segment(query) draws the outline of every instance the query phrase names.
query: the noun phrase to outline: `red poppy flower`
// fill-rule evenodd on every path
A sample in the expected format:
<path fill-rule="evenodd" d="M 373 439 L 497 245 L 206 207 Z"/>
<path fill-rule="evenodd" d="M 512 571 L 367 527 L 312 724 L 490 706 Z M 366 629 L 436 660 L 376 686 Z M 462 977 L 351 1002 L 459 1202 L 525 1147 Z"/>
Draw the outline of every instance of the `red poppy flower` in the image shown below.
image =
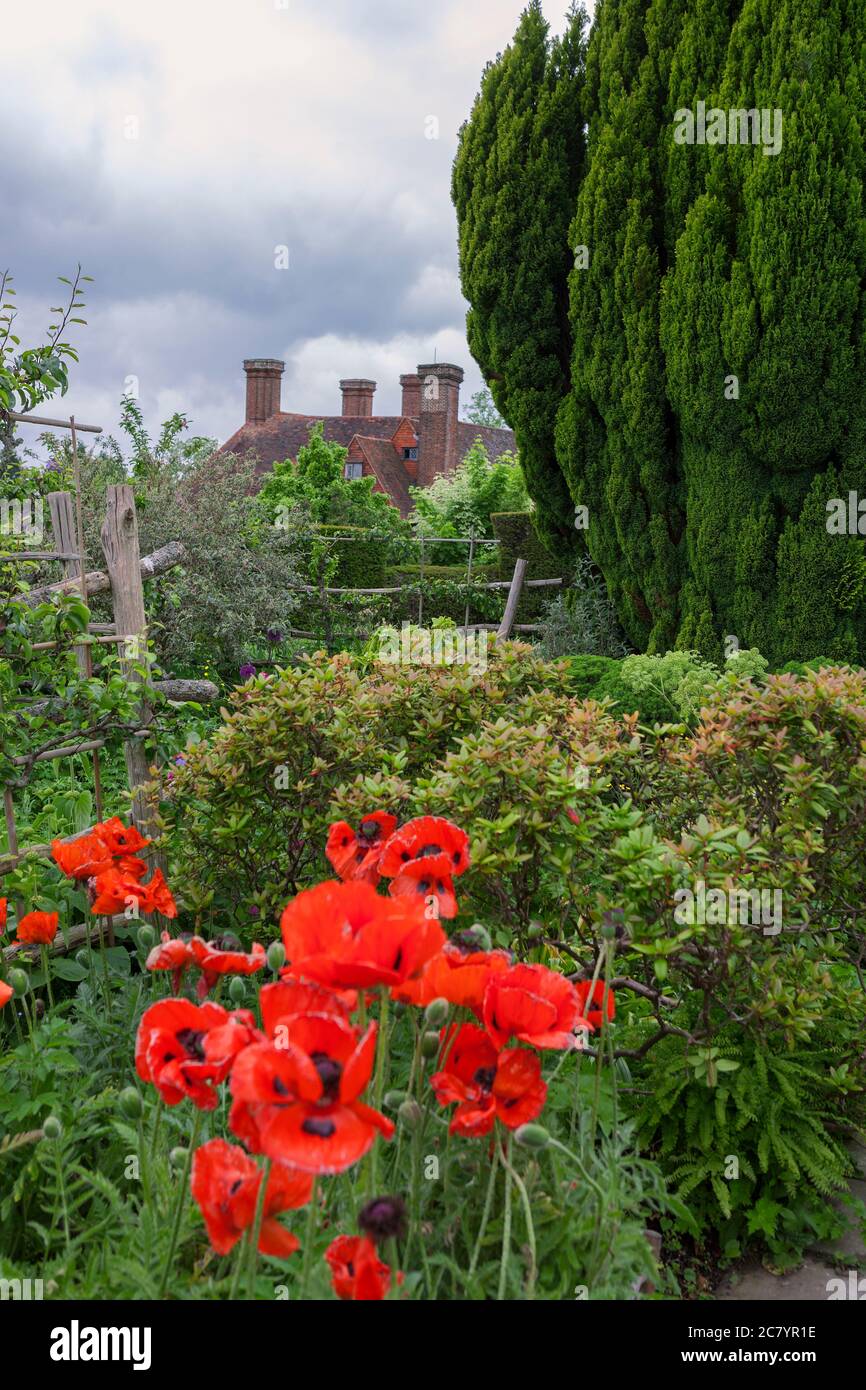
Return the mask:
<path fill-rule="evenodd" d="M 174 919 L 177 915 L 177 907 L 172 894 L 160 869 L 156 869 L 147 886 L 147 906 L 143 909 L 148 913 L 157 912 L 166 917 Z"/>
<path fill-rule="evenodd" d="M 2 1008 L 13 996 L 14 991 L 12 989 L 7 983 L 0 979 L 0 1008 Z"/>
<path fill-rule="evenodd" d="M 188 1096 L 198 1108 L 208 1110 L 215 1108 L 218 1098 L 215 1088 L 229 1073 L 236 1056 L 258 1039 L 252 1014 L 245 1010 L 230 1012 L 211 1002 L 198 1006 L 185 999 L 159 1001 L 145 1011 L 138 1028 L 135 1052 L 136 1069 L 140 1079 L 155 1084 L 166 1104 L 174 1106 Z"/>
<path fill-rule="evenodd" d="M 566 1049 L 576 1046 L 574 1031 L 577 1027 L 587 1027 L 589 1022 L 581 1016 L 580 1000 L 573 985 L 564 977 L 539 964 L 519 964 L 500 974 L 492 975 L 486 987 L 483 1008 L 484 1024 L 496 1047 L 500 1049 L 511 1036 L 539 1048 Z"/>
<path fill-rule="evenodd" d="M 393 989 L 395 999 L 425 1007 L 436 998 L 444 998 L 451 1004 L 468 1008 L 480 1018 L 487 982 L 491 975 L 501 973 L 510 968 L 512 962 L 510 954 L 503 950 L 484 951 L 464 948 L 456 938 L 452 938 L 438 955 L 434 956 L 423 969 L 419 977 Z"/>
<path fill-rule="evenodd" d="M 95 877 L 111 868 L 113 864 L 112 856 L 102 841 L 95 834 L 91 833 L 67 843 L 57 838 L 51 842 L 52 857 L 66 876 L 79 880 Z"/>
<path fill-rule="evenodd" d="M 285 1032 L 279 1044 L 268 1042 L 249 1047 L 236 1058 L 230 1084 L 234 1101 L 229 1120 L 230 1130 L 250 1148 L 308 1172 L 333 1173 L 345 1170 L 368 1152 L 378 1132 L 390 1140 L 395 1129 L 390 1120 L 357 1099 L 370 1080 L 375 1049 L 376 1025 L 372 1023 L 363 1036 L 336 1012 L 293 1014 L 279 1021 Z"/>
<path fill-rule="evenodd" d="M 380 873 L 386 877 L 396 877 L 408 871 L 408 865 L 423 859 L 428 875 L 450 877 L 462 874 L 469 865 L 468 835 L 451 822 L 442 817 L 421 817 L 408 822 L 393 834 L 385 847 L 380 863 Z"/>
<path fill-rule="evenodd" d="M 604 1014 L 609 1022 L 615 1018 L 615 1005 L 614 992 L 608 988 L 606 998 L 604 981 L 599 979 L 595 983 L 590 996 L 591 980 L 583 981 L 575 983 L 575 989 L 582 1010 L 586 1010 L 587 1001 L 591 998 L 591 1003 L 595 1006 L 586 1011 L 586 1017 L 591 1027 L 597 1029 L 601 1027 Z"/>
<path fill-rule="evenodd" d="M 137 878 L 123 872 L 117 866 L 113 866 L 98 875 L 95 881 L 93 899 L 91 906 L 91 913 L 108 916 L 124 911 L 129 904 L 134 902 L 140 910 L 146 910 L 147 889 Z"/>
<path fill-rule="evenodd" d="M 191 1193 L 202 1211 L 212 1248 L 220 1255 L 228 1254 L 247 1230 L 254 1225 L 262 1174 L 255 1162 L 240 1148 L 220 1139 L 214 1139 L 196 1149 L 192 1160 Z M 275 1219 L 277 1213 L 303 1206 L 310 1200 L 313 1182 L 312 1175 L 298 1172 L 278 1163 L 272 1167 L 266 1188 L 258 1249 L 263 1254 L 284 1258 L 299 1248 L 299 1240 Z"/>
<path fill-rule="evenodd" d="M 396 828 L 397 817 L 381 811 L 375 811 L 361 819 L 357 834 L 346 821 L 341 821 L 331 825 L 325 851 L 326 857 L 341 880 L 363 880 L 375 885 L 379 878 L 378 863 L 385 845 Z"/>
<path fill-rule="evenodd" d="M 392 1277 L 390 1267 L 379 1259 L 374 1242 L 365 1236 L 344 1236 L 334 1238 L 324 1254 L 332 1273 L 332 1287 L 341 1300 L 374 1301 L 383 1300 L 388 1292 Z M 403 1274 L 397 1274 L 397 1282 L 402 1283 Z"/>
<path fill-rule="evenodd" d="M 189 950 L 195 962 L 203 972 L 198 985 L 198 993 L 202 998 L 224 974 L 232 974 L 248 976 L 262 969 L 266 963 L 266 953 L 264 947 L 259 944 L 253 944 L 250 953 L 221 949 L 195 935 L 189 943 Z"/>
<path fill-rule="evenodd" d="M 7 922 L 7 900 L 5 897 L 0 899 L 0 935 L 4 932 Z"/>
<path fill-rule="evenodd" d="M 283 1043 L 288 1040 L 283 1026 L 292 1016 L 303 1013 L 333 1014 L 347 1020 L 356 1000 L 353 991 L 350 1003 L 344 996 L 319 985 L 291 979 L 287 979 L 265 985 L 260 989 L 259 998 L 263 1026 L 268 1038 Z"/>
<path fill-rule="evenodd" d="M 103 843 L 111 855 L 116 856 L 134 855 L 151 843 L 141 835 L 135 826 L 125 827 L 119 817 L 114 817 L 93 827 L 92 835 Z"/>
<path fill-rule="evenodd" d="M 338 883 L 328 881 L 299 894 L 284 910 L 281 920 L 282 937 L 290 964 L 281 974 L 340 988 L 367 988 L 378 984 L 395 985 L 411 977 L 440 949 L 446 939 L 438 922 L 425 918 L 421 905 L 406 901 L 393 902 L 379 896 L 371 885 L 361 882 Z"/>
<path fill-rule="evenodd" d="M 53 941 L 57 933 L 59 917 L 57 912 L 53 913 L 39 911 L 33 911 L 22 917 L 17 924 L 17 935 L 19 940 L 33 944 L 47 945 Z"/>
<path fill-rule="evenodd" d="M 449 1132 L 469 1137 L 483 1136 L 490 1132 L 497 1117 L 507 1128 L 514 1129 L 537 1118 L 546 1103 L 547 1087 L 541 1076 L 541 1063 L 537 1055 L 521 1048 L 497 1051 L 484 1029 L 466 1023 L 459 1029 L 447 1055 L 446 1069 L 431 1076 L 430 1083 L 440 1104 L 458 1103 Z M 443 1041 L 448 1042 L 443 1029 Z"/>
<path fill-rule="evenodd" d="M 457 915 L 458 906 L 454 888 L 453 879 L 447 876 L 431 876 L 425 866 L 423 860 L 408 866 L 407 872 L 400 875 L 389 883 L 389 893 L 392 897 L 416 900 L 426 906 L 431 898 L 435 900 L 435 918 L 452 919 Z"/>
<path fill-rule="evenodd" d="M 145 968 L 150 971 L 159 971 L 168 970 L 173 972 L 172 989 L 177 994 L 184 971 L 196 962 L 189 943 L 181 938 L 172 938 L 168 932 L 162 932 L 161 943 L 153 948 L 146 958 Z"/>

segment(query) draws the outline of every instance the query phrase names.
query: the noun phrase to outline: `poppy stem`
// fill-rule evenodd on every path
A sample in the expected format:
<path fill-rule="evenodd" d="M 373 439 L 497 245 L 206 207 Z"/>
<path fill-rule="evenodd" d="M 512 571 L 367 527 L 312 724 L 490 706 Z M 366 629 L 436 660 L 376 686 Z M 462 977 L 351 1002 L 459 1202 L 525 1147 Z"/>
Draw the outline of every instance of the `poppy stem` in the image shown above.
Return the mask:
<path fill-rule="evenodd" d="M 242 1272 L 246 1268 L 248 1251 L 251 1240 L 251 1233 L 249 1229 L 238 1243 L 237 1252 L 229 1296 L 229 1302 L 236 1301 Z"/>
<path fill-rule="evenodd" d="M 298 1297 L 300 1302 L 305 1299 L 308 1287 L 312 1261 L 312 1252 L 318 1212 L 318 1176 L 314 1176 L 307 1216 L 305 1232 L 301 1284 Z"/>
<path fill-rule="evenodd" d="M 153 1131 L 150 1148 L 150 1158 L 152 1163 L 155 1155 L 157 1141 L 164 1104 L 161 1094 L 158 1099 L 156 1108 Z"/>
<path fill-rule="evenodd" d="M 487 1227 L 492 1207 L 499 1156 L 498 1151 L 498 1146 L 495 1145 L 491 1164 L 491 1168 L 482 1216 L 468 1272 L 469 1279 L 473 1276 L 479 1259 L 482 1241 Z"/>
<path fill-rule="evenodd" d="M 386 986 L 380 992 L 379 1032 L 374 1083 L 374 1103 L 376 1110 L 381 1111 L 387 1056 L 389 1044 L 389 993 Z M 371 1197 L 374 1195 L 377 1183 L 378 1154 L 379 1144 L 377 1137 L 371 1150 L 370 1159 L 368 1192 Z"/>
<path fill-rule="evenodd" d="M 511 1166 L 512 1136 L 508 1138 L 508 1154 L 503 1147 L 501 1154 L 501 1160 L 518 1191 L 523 1209 L 527 1231 L 527 1240 L 530 1257 L 530 1263 L 527 1275 L 526 1292 L 527 1300 L 531 1301 L 534 1297 L 537 1272 L 537 1247 L 531 1206 L 525 1184 L 516 1170 Z"/>
<path fill-rule="evenodd" d="M 505 1206 L 502 1243 L 497 1301 L 504 1301 L 506 1292 L 508 1259 L 510 1252 L 512 1211 L 511 1200 L 511 1189 L 513 1169 L 508 1164 L 506 1168 L 505 1187 Z M 509 1145 L 511 1140 L 509 1135 Z"/>
<path fill-rule="evenodd" d="M 197 1144 L 202 1115 L 201 1111 L 197 1109 L 191 1139 L 186 1151 L 182 1176 L 180 1181 L 176 1203 L 169 1250 L 164 1266 L 157 1296 L 158 1300 L 163 1297 L 172 1266 L 177 1245 L 182 1217 L 188 1193 L 192 1156 Z"/>
<path fill-rule="evenodd" d="M 45 977 L 50 1008 L 53 1010 L 54 1006 L 54 999 L 51 981 L 50 967 L 47 946 L 43 943 L 40 947 L 40 954 L 42 967 Z"/>
<path fill-rule="evenodd" d="M 255 1298 L 255 1275 L 258 1256 L 258 1247 L 264 1211 L 266 1196 L 266 1191 L 273 1161 L 267 1156 L 263 1165 L 261 1182 L 260 1182 L 250 1243 L 248 1285 L 248 1293 L 251 1300 Z"/>

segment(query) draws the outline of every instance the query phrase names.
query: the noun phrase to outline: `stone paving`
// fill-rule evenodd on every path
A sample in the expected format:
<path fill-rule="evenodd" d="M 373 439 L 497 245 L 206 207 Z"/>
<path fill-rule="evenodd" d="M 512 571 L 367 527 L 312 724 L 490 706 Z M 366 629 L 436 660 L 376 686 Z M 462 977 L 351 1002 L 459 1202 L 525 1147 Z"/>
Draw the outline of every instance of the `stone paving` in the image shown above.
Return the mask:
<path fill-rule="evenodd" d="M 784 1275 L 773 1275 L 757 1261 L 746 1262 L 725 1276 L 714 1295 L 718 1301 L 827 1301 L 830 1281 L 842 1278 L 850 1285 L 847 1296 L 866 1300 L 866 1247 L 857 1221 L 839 1204 L 848 1224 L 845 1233 L 833 1242 L 820 1243 L 808 1254 L 800 1267 Z M 866 1147 L 852 1142 L 851 1149 L 858 1175 L 850 1181 L 850 1193 L 866 1202 Z M 863 1279 L 862 1292 L 855 1292 L 859 1279 Z M 857 1279 L 851 1282 L 849 1273 L 856 1271 Z"/>

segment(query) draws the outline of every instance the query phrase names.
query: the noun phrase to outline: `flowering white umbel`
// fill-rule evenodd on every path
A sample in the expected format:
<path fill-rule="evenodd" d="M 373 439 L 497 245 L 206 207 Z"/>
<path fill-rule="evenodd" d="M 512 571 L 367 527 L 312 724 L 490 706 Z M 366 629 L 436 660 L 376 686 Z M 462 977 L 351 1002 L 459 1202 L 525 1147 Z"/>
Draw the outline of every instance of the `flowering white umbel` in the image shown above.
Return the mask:
<path fill-rule="evenodd" d="M 681 925 L 738 923 L 742 925 L 763 925 L 763 935 L 778 935 L 782 928 L 782 890 L 733 888 L 727 891 L 720 889 L 706 889 L 705 880 L 697 879 L 694 893 L 690 888 L 678 888 L 673 895 L 677 905 L 674 911 L 675 921 Z"/>
<path fill-rule="evenodd" d="M 147 1370 L 151 1367 L 151 1329 L 147 1327 L 80 1327 L 78 1320 L 72 1320 L 70 1327 L 55 1327 L 51 1333 L 50 1358 L 55 1361 L 132 1361 L 134 1371 Z"/>

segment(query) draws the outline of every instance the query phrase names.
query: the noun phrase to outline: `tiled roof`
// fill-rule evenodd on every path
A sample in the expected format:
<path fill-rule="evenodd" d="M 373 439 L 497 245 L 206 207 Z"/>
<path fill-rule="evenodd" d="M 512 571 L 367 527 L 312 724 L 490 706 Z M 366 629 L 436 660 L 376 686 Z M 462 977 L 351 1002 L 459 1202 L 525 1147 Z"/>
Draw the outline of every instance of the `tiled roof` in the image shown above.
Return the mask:
<path fill-rule="evenodd" d="M 413 481 L 404 466 L 400 454 L 390 441 L 405 416 L 338 416 L 328 417 L 279 412 L 265 422 L 245 424 L 222 446 L 220 453 L 244 454 L 250 452 L 257 458 L 257 473 L 267 473 L 274 462 L 296 457 L 300 448 L 308 442 L 311 427 L 322 422 L 324 439 L 348 448 L 355 436 L 383 488 L 404 516 L 412 509 L 412 503 L 408 490 Z M 516 448 L 514 437 L 510 430 L 458 421 L 458 455 L 461 459 L 480 435 L 491 460 L 496 460 L 503 453 Z M 418 419 L 409 419 L 417 433 Z"/>
<path fill-rule="evenodd" d="M 355 441 L 383 489 L 404 518 L 412 511 L 413 502 L 408 489 L 412 481 L 406 470 L 401 454 L 389 440 L 376 437 L 358 435 Z"/>

